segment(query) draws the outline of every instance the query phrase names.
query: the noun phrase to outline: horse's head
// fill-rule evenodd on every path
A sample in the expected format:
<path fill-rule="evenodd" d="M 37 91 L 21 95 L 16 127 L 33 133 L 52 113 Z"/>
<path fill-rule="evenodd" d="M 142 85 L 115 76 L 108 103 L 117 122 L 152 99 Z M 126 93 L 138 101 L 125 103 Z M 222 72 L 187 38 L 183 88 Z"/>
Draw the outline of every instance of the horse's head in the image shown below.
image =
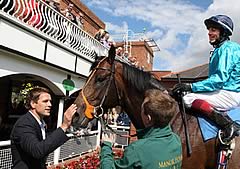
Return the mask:
<path fill-rule="evenodd" d="M 108 57 L 96 57 L 94 62 L 91 67 L 91 72 L 86 82 L 75 101 L 78 107 L 77 112 L 73 118 L 73 126 L 76 128 L 82 127 L 86 127 L 89 121 L 90 121 L 94 118 L 102 115 L 105 108 L 116 106 L 118 102 L 117 91 L 115 83 L 115 66 L 114 62 L 115 56 L 115 47 L 111 46 Z"/>
<path fill-rule="evenodd" d="M 109 51 L 108 57 L 96 57 L 95 61 L 91 67 L 91 72 L 86 82 L 78 96 L 75 102 L 78 106 L 78 110 L 73 119 L 73 123 L 72 123 L 75 128 L 83 127 L 87 126 L 88 122 L 94 118 L 102 115 L 104 110 L 105 109 L 113 107 L 120 105 L 122 108 L 128 115 L 136 128 L 143 128 L 144 126 L 140 115 L 141 109 L 141 105 L 143 101 L 144 97 L 144 92 L 148 89 L 156 88 L 155 89 L 165 90 L 162 86 L 159 81 L 152 76 L 151 73 L 140 70 L 135 67 L 121 61 L 117 59 L 115 61 L 115 48 L 112 46 Z"/>

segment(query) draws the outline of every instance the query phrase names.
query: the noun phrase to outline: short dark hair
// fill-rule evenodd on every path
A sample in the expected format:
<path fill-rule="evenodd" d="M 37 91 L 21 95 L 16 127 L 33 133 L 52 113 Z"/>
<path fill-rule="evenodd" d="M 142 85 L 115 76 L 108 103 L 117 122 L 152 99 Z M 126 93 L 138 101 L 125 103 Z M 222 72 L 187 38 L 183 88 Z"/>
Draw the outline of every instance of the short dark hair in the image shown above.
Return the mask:
<path fill-rule="evenodd" d="M 167 94 L 166 94 L 159 90 L 155 89 L 150 89 L 145 92 L 145 98 L 142 105 L 142 110 L 146 115 L 150 115 L 152 120 L 153 120 L 153 126 L 163 128 L 167 126 L 171 120 L 174 115 L 178 112 L 178 105 L 174 99 Z"/>
<path fill-rule="evenodd" d="M 30 110 L 31 108 L 31 101 L 35 102 L 36 104 L 39 99 L 40 94 L 43 93 L 47 93 L 51 94 L 50 93 L 49 89 L 42 87 L 35 87 L 31 90 L 30 90 L 26 98 L 26 101 L 25 106 L 27 110 Z"/>

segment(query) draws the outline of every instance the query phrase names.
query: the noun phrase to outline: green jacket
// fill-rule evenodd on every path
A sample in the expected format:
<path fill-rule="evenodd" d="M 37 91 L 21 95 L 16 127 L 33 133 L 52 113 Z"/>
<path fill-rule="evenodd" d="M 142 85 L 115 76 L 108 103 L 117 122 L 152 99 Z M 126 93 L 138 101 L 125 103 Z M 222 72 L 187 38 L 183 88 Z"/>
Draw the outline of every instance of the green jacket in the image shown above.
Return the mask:
<path fill-rule="evenodd" d="M 162 129 L 160 128 L 149 128 L 137 131 L 138 135 L 138 140 L 132 143 L 125 149 L 123 158 L 118 160 L 114 160 L 113 158 L 111 144 L 110 142 L 103 142 L 101 152 L 101 169 L 132 169 L 136 168 L 141 169 L 139 168 L 148 169 L 181 169 L 182 161 L 182 151 L 181 142 L 179 136 L 172 132 L 170 125 Z"/>

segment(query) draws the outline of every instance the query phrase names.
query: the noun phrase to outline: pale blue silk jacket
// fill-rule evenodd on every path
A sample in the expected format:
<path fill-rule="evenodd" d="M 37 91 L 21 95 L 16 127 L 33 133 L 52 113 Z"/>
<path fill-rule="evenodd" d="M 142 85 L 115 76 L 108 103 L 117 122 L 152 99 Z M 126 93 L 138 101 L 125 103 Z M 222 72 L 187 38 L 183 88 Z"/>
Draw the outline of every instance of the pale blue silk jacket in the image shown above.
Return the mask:
<path fill-rule="evenodd" d="M 240 45 L 234 42 L 227 40 L 219 47 L 214 49 L 214 50 L 210 59 L 209 66 L 209 77 L 205 80 L 197 82 L 192 84 L 192 91 L 195 92 L 209 92 L 219 90 L 221 89 L 230 91 L 239 92 L 240 92 Z"/>

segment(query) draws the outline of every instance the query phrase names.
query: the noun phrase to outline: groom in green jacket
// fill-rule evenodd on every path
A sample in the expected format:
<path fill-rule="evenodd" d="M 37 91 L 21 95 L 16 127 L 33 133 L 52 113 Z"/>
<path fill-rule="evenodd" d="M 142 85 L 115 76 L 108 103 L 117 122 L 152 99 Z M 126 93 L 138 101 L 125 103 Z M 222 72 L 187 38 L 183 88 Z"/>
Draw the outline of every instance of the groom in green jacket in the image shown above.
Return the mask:
<path fill-rule="evenodd" d="M 116 136 L 113 134 L 109 134 L 103 133 L 102 141 L 101 156 L 101 169 L 181 169 L 182 161 L 182 151 L 181 142 L 179 136 L 174 133 L 173 132 L 169 124 L 170 120 L 178 110 L 177 103 L 168 95 L 158 90 L 151 89 L 145 92 L 145 98 L 142 105 L 142 109 L 141 116 L 145 126 L 145 128 L 137 131 L 138 140 L 132 143 L 125 149 L 123 158 L 118 160 L 114 160 L 112 153 L 112 145 L 114 142 Z"/>

